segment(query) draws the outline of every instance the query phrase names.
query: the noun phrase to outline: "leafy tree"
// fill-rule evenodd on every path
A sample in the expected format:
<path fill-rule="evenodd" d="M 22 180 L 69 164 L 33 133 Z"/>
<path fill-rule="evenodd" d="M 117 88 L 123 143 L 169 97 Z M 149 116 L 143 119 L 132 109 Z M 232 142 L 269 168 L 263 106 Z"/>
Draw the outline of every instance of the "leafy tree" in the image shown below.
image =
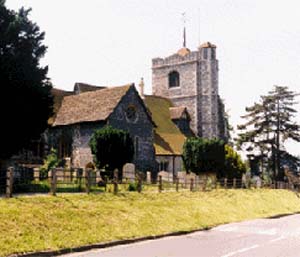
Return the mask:
<path fill-rule="evenodd" d="M 183 162 L 186 170 L 191 171 L 199 175 L 202 172 L 207 172 L 211 171 L 215 172 L 219 175 L 221 174 L 224 167 L 225 157 L 224 141 L 217 139 L 207 139 L 199 138 L 193 137 L 195 138 L 188 138 L 185 143 L 183 147 Z"/>
<path fill-rule="evenodd" d="M 43 131 L 47 128 L 47 121 L 52 112 L 53 100 L 50 92 L 51 86 L 47 76 L 48 67 L 40 67 L 40 59 L 44 56 L 46 49 L 42 42 L 44 38 L 44 34 L 35 23 L 31 22 L 28 17 L 31 10 L 22 8 L 17 12 L 7 9 L 4 0 L 0 0 L 0 83 L 1 87 L 0 102 L 1 129 L 0 142 L 0 158 L 8 158 L 28 145 L 31 140 L 38 138 Z"/>
<path fill-rule="evenodd" d="M 254 156 L 260 159 L 262 168 L 266 167 L 272 169 L 277 179 L 283 179 L 283 168 L 282 170 L 284 156 L 291 156 L 285 151 L 284 143 L 287 139 L 291 139 L 300 142 L 300 126 L 293 120 L 297 111 L 293 107 L 296 103 L 294 100 L 297 94 L 286 87 L 277 86 L 265 96 L 261 96 L 260 101 L 252 106 L 246 108 L 247 115 L 241 117 L 248 121 L 244 124 L 237 127 L 241 132 L 238 138 L 238 144 L 241 146 L 246 146 L 246 150 L 249 152 L 249 156 Z M 291 161 L 296 159 L 290 158 Z"/>
<path fill-rule="evenodd" d="M 117 168 L 120 172 L 122 167 L 125 163 L 132 161 L 134 152 L 134 147 L 133 142 L 128 132 L 122 130 L 116 129 L 110 126 L 106 126 L 103 128 L 95 131 L 92 136 L 90 142 L 90 146 L 95 159 L 96 164 L 98 168 L 107 168 L 110 172 Z"/>
<path fill-rule="evenodd" d="M 246 171 L 246 166 L 241 157 L 231 146 L 227 145 L 225 145 L 225 162 L 223 176 L 226 177 L 230 179 L 237 178 L 241 178 L 243 173 L 247 172 Z"/>

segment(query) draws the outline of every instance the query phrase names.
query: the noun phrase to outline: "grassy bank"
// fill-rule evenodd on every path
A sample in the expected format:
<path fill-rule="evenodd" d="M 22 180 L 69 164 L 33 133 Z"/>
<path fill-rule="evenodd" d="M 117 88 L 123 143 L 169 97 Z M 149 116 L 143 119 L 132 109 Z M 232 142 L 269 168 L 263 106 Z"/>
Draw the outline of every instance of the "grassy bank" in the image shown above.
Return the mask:
<path fill-rule="evenodd" d="M 285 190 L 265 190 L 216 190 L 209 192 L 199 192 L 195 193 L 185 192 L 180 193 L 172 192 L 159 194 L 155 193 L 132 193 L 124 195 L 115 196 L 111 194 L 96 195 L 74 194 L 62 194 L 57 197 L 45 196 L 21 197 L 10 199 L 0 199 L 0 256 L 5 256 L 12 253 L 46 250 L 52 250 L 114 240 L 167 233 L 177 231 L 205 228 L 225 223 L 300 211 L 300 199 L 292 192 Z"/>

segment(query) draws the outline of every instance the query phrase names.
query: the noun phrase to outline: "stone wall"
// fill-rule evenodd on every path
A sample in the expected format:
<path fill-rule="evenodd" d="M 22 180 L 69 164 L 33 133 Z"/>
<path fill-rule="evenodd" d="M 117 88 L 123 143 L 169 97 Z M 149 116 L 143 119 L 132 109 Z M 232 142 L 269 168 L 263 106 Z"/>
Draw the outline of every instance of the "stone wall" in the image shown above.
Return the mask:
<path fill-rule="evenodd" d="M 131 88 L 127 94 L 123 98 L 109 118 L 108 121 L 109 124 L 116 128 L 127 130 L 130 134 L 134 142 L 136 152 L 134 158 L 133 162 L 136 166 L 136 170 L 145 171 L 150 170 L 152 171 L 156 169 L 155 160 L 155 152 L 153 144 L 154 138 L 153 131 L 154 127 L 150 117 L 147 113 L 147 111 L 142 101 L 137 92 L 134 88 Z M 134 106 L 136 111 L 136 119 L 127 119 L 126 111 L 129 106 Z"/>

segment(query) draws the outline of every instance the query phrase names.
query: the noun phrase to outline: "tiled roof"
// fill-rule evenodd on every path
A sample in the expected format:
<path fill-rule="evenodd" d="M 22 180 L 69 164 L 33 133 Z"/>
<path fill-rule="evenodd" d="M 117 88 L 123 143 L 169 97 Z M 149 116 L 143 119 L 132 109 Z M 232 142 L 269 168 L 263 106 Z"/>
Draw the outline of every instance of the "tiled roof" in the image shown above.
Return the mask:
<path fill-rule="evenodd" d="M 61 107 L 58 112 L 53 126 L 58 126 L 74 124 L 84 122 L 89 122 L 105 120 L 113 111 L 122 98 L 133 84 L 123 86 L 107 88 L 99 90 L 82 93 L 81 94 L 64 97 L 62 102 Z"/>
<path fill-rule="evenodd" d="M 150 111 L 153 120 L 156 125 L 154 139 L 154 144 L 155 150 L 157 155 L 182 155 L 182 148 L 186 138 L 172 121 L 171 118 L 169 109 L 172 105 L 171 101 L 165 98 L 160 97 L 156 96 L 145 96 L 144 100 L 146 105 Z"/>

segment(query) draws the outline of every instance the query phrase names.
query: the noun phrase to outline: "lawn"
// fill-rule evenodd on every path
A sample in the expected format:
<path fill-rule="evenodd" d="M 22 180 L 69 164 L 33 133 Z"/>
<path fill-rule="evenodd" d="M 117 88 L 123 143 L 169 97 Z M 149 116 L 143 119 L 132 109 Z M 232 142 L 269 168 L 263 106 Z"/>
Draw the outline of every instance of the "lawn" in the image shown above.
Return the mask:
<path fill-rule="evenodd" d="M 208 192 L 180 192 L 154 193 L 148 192 L 140 194 L 136 193 L 130 193 L 115 195 L 109 193 L 103 194 L 60 194 L 56 197 L 46 195 L 40 196 L 26 196 L 9 199 L 0 199 L 0 256 L 5 256 L 14 253 L 60 249 L 101 242 L 139 237 L 149 235 L 155 235 L 178 231 L 186 231 L 210 227 L 225 223 L 300 211 L 300 199 L 295 193 L 285 190 L 258 189 L 230 190 L 219 189 Z"/>

